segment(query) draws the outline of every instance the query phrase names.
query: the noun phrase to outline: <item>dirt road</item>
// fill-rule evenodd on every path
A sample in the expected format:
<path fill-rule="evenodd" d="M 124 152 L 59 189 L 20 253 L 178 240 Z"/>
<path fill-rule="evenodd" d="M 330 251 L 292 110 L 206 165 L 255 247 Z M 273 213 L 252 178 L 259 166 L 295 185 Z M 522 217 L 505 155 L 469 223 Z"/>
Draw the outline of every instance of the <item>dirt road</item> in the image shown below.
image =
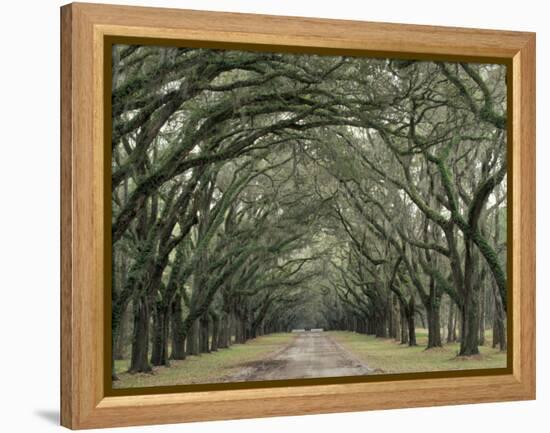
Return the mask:
<path fill-rule="evenodd" d="M 265 359 L 242 365 L 242 370 L 223 381 L 252 381 L 309 378 L 351 376 L 366 375 L 370 371 L 368 367 L 327 335 L 322 332 L 299 332 L 289 345 Z"/>

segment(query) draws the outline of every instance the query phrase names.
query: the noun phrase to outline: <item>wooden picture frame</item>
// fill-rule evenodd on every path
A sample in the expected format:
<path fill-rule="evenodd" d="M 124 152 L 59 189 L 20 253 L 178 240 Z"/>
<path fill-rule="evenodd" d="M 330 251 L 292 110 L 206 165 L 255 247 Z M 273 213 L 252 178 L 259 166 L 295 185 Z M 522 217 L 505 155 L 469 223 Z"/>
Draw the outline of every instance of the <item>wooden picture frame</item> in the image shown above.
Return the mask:
<path fill-rule="evenodd" d="M 61 7 L 61 408 L 61 425 L 74 429 L 351 411 L 535 399 L 535 34 L 531 33 L 331 20 L 74 3 Z M 299 386 L 257 387 L 246 389 L 203 390 L 142 395 L 106 395 L 105 352 L 110 346 L 105 339 L 106 307 L 104 287 L 110 257 L 104 247 L 111 216 L 105 212 L 105 198 L 110 192 L 104 177 L 111 164 L 105 158 L 104 100 L 104 70 L 107 42 L 110 37 L 151 38 L 161 40 L 205 41 L 223 46 L 249 45 L 305 51 L 349 52 L 392 57 L 423 59 L 495 59 L 511 68 L 509 90 L 511 114 L 508 131 L 511 144 L 510 180 L 508 187 L 513 195 L 509 224 L 512 235 L 511 272 L 511 350 L 509 370 L 488 375 L 459 375 L 393 378 L 385 375 L 365 382 L 303 384 Z"/>

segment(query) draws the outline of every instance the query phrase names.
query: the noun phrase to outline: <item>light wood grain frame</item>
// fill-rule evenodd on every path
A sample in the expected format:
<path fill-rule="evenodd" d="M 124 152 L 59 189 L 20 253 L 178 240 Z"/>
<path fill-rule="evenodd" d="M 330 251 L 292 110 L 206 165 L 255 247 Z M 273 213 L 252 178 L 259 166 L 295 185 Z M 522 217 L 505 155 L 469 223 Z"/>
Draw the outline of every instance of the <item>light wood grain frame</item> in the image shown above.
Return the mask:
<path fill-rule="evenodd" d="M 100 427 L 353 411 L 407 407 L 534 399 L 535 393 L 535 34 L 527 33 L 254 15 L 88 4 L 76 3 L 61 8 L 61 404 L 61 424 L 72 429 Z M 509 214 L 513 248 L 511 256 L 512 334 L 511 371 L 506 374 L 402 380 L 381 379 L 376 382 L 229 390 L 126 396 L 106 396 L 104 380 L 105 313 L 104 286 L 105 265 L 104 246 L 106 230 L 110 230 L 110 216 L 104 213 L 105 187 L 104 129 L 103 92 L 104 42 L 106 36 L 123 36 L 275 46 L 302 48 L 349 50 L 395 57 L 432 58 L 498 59 L 511 67 L 509 90 L 509 124 L 509 187 L 513 200 Z"/>

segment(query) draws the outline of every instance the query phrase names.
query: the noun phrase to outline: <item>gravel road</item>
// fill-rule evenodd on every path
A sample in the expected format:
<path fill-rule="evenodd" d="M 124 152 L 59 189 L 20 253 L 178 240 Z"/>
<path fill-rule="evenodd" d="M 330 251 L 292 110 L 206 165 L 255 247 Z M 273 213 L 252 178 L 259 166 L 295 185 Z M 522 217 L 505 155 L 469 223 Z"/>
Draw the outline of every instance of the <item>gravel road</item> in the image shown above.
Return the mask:
<path fill-rule="evenodd" d="M 350 376 L 356 376 L 369 374 L 370 370 L 367 366 L 338 343 L 323 332 L 299 332 L 289 345 L 267 358 L 244 365 L 240 371 L 226 378 L 223 382 L 244 381 L 254 381 L 310 378 Z"/>

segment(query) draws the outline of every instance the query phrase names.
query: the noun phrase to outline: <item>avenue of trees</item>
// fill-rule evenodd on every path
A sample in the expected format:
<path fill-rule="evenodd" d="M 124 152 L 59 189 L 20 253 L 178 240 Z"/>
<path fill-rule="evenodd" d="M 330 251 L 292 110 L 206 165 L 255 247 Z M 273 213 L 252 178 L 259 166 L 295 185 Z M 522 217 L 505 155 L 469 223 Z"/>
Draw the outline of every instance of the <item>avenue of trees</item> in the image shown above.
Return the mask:
<path fill-rule="evenodd" d="M 112 52 L 112 210 L 113 272 L 112 309 L 113 359 L 130 358 L 129 372 L 148 372 L 154 366 L 169 366 L 170 360 L 226 348 L 263 334 L 310 326 L 357 331 L 416 345 L 415 326 L 428 327 L 430 348 L 460 340 L 460 355 L 476 355 L 488 328 L 493 330 L 493 345 L 506 350 L 507 275 L 506 98 L 506 66 L 219 50 L 117 45 Z"/>

